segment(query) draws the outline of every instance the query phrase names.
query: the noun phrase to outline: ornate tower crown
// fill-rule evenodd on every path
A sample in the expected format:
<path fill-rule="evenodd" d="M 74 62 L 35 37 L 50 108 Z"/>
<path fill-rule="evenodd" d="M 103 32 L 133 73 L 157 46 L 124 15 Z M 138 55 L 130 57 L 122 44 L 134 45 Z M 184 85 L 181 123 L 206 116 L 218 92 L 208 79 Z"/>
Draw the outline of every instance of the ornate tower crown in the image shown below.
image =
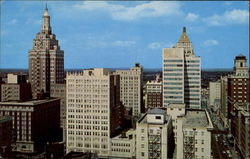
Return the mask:
<path fill-rule="evenodd" d="M 180 37 L 179 41 L 177 43 L 174 47 L 179 48 L 184 48 L 184 54 L 187 55 L 193 55 L 194 53 L 192 44 L 190 40 L 189 39 L 188 35 L 186 33 L 186 27 L 183 27 L 183 31 L 181 36 Z"/>
<path fill-rule="evenodd" d="M 179 43 L 191 43 L 187 34 L 186 33 L 186 27 L 183 27 L 183 31 L 181 36 L 178 42 Z"/>
<path fill-rule="evenodd" d="M 47 3 L 46 5 L 43 16 L 42 18 L 44 19 L 42 21 L 41 32 L 47 34 L 51 34 L 50 18 L 48 11 L 47 5 Z"/>

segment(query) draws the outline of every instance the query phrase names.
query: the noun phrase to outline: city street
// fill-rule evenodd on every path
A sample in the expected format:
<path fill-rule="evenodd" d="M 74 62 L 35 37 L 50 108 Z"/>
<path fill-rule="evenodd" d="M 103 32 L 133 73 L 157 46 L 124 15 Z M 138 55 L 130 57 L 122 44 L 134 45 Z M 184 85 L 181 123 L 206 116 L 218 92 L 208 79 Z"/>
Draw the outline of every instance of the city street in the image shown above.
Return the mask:
<path fill-rule="evenodd" d="M 228 138 L 228 133 L 222 125 L 220 120 L 217 115 L 214 114 L 209 110 L 211 117 L 211 119 L 213 123 L 214 129 L 212 132 L 211 140 L 212 150 L 212 158 L 217 159 L 237 159 L 239 158 L 237 154 L 234 149 L 233 145 L 232 144 L 230 145 Z"/>

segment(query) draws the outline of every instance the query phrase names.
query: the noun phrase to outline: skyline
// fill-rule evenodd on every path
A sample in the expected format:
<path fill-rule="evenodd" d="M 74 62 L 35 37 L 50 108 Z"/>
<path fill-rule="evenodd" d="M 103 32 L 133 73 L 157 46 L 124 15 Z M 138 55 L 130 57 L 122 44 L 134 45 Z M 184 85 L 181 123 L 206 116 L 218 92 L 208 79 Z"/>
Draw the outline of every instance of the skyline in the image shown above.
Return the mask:
<path fill-rule="evenodd" d="M 52 31 L 57 37 L 60 47 L 65 53 L 65 69 L 102 67 L 109 68 L 128 68 L 134 65 L 134 63 L 139 63 L 145 68 L 161 68 L 162 62 L 162 48 L 169 47 L 177 43 L 182 31 L 182 27 L 186 26 L 188 35 L 194 47 L 195 54 L 201 57 L 202 69 L 225 68 L 232 68 L 234 57 L 240 54 L 247 56 L 249 52 L 249 19 L 248 2 L 242 2 L 171 2 L 154 1 L 146 2 L 106 2 L 102 1 L 96 2 L 47 2 L 51 21 Z M 32 47 L 35 36 L 41 29 L 41 22 L 42 16 L 45 6 L 45 2 L 11 2 L 1 1 L 1 55 L 0 68 L 28 68 L 28 52 Z M 202 8 L 205 4 L 207 8 Z M 175 19 L 179 18 L 180 22 Z"/>

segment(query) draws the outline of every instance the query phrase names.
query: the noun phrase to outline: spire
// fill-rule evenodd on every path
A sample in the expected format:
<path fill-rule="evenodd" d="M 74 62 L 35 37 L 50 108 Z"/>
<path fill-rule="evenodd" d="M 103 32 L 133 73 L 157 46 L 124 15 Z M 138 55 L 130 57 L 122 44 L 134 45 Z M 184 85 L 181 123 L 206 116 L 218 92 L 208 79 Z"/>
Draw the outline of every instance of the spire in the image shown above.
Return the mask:
<path fill-rule="evenodd" d="M 183 31 L 181 36 L 178 42 L 179 43 L 191 43 L 189 39 L 187 34 L 186 33 L 186 27 L 183 27 Z"/>
<path fill-rule="evenodd" d="M 43 16 L 49 16 L 48 12 L 47 3 L 46 4 L 45 10 Z"/>
<path fill-rule="evenodd" d="M 42 28 L 41 29 L 42 33 L 51 34 L 50 18 L 48 11 L 47 4 L 46 2 L 46 4 L 43 16 L 42 19 L 43 17 L 42 22 Z"/>
<path fill-rule="evenodd" d="M 183 27 L 183 33 L 186 33 L 186 27 Z"/>

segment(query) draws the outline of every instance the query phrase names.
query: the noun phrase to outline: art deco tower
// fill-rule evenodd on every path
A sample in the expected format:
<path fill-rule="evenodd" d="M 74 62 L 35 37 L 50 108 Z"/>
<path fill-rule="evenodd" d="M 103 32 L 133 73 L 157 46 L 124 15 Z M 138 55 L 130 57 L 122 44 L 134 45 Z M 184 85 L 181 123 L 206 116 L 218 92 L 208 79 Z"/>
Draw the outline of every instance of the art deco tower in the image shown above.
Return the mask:
<path fill-rule="evenodd" d="M 190 41 L 186 33 L 186 29 L 184 26 L 182 34 L 179 40 L 176 45 L 172 48 L 163 48 L 163 106 L 166 107 L 171 103 L 185 103 L 186 107 L 191 108 L 200 108 L 201 104 L 201 74 L 200 61 L 200 57 L 195 55 L 193 49 L 192 43 Z"/>
<path fill-rule="evenodd" d="M 61 50 L 55 35 L 56 34 L 52 34 L 52 31 L 50 23 L 50 17 L 49 15 L 47 6 L 46 6 L 42 19 L 42 21 L 41 32 L 37 33 L 36 37 L 33 41 L 33 47 L 29 52 L 29 80 L 31 84 L 32 90 L 32 97 L 35 98 L 37 97 L 37 93 L 43 91 L 46 93 L 50 93 L 50 89 L 51 85 L 58 83 L 63 83 L 64 79 L 64 52 Z"/>

